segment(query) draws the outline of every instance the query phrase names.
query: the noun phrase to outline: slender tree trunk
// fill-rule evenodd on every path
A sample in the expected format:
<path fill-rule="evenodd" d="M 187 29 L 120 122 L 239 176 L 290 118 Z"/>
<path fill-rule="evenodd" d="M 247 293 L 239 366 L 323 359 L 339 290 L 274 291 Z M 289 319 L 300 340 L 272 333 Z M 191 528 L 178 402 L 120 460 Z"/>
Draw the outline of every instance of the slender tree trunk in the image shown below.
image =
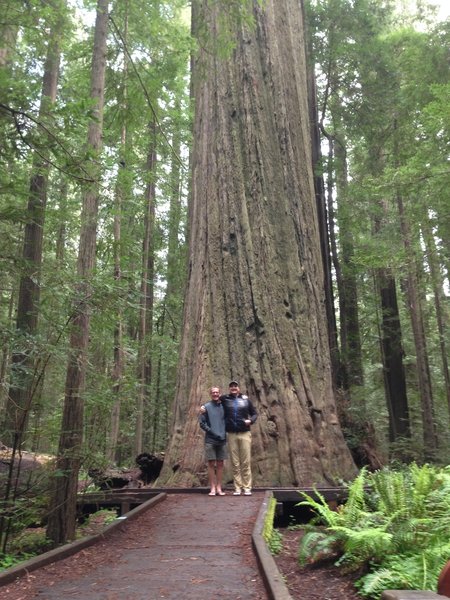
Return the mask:
<path fill-rule="evenodd" d="M 170 188 L 170 202 L 168 220 L 168 237 L 166 285 L 162 314 L 157 325 L 157 332 L 161 339 L 168 338 L 177 343 L 179 339 L 182 297 L 184 286 L 185 243 L 180 241 L 180 236 L 182 224 L 182 199 L 181 195 L 182 181 L 180 165 L 177 158 L 180 154 L 181 145 L 179 132 L 175 132 L 172 144 L 173 151 L 171 167 Z M 160 344 L 155 377 L 155 399 L 150 448 L 154 451 L 162 450 L 167 442 L 167 424 L 168 408 L 173 398 L 176 375 L 176 363 L 167 360 L 166 344 Z M 181 107 L 177 106 L 175 110 L 179 111 Z"/>
<path fill-rule="evenodd" d="M 339 140 L 335 145 L 335 157 L 336 186 L 338 209 L 338 220 L 341 254 L 341 276 L 339 301 L 340 311 L 341 350 L 342 359 L 345 363 L 349 389 L 355 386 L 362 386 L 364 378 L 363 374 L 361 344 L 359 325 L 358 298 L 356 279 L 354 273 L 353 257 L 354 253 L 350 220 L 348 216 L 349 209 L 348 204 L 348 169 L 346 151 L 342 135 Z"/>
<path fill-rule="evenodd" d="M 24 267 L 20 280 L 16 326 L 18 333 L 22 335 L 21 345 L 22 349 L 12 355 L 11 381 L 8 404 L 6 413 L 10 430 L 10 445 L 15 447 L 21 443 L 26 430 L 29 412 L 33 401 L 34 375 L 36 359 L 40 352 L 34 348 L 33 337 L 37 333 L 40 293 L 40 275 L 42 260 L 42 250 L 49 170 L 49 164 L 46 159 L 47 150 L 43 147 L 39 152 L 34 154 L 27 210 L 27 222 L 25 228 L 22 255 Z M 45 121 L 56 99 L 59 70 L 61 36 L 65 16 L 63 12 L 65 4 L 56 7 L 59 12 L 58 17 L 49 37 L 49 42 L 43 77 L 39 121 Z"/>
<path fill-rule="evenodd" d="M 441 240 L 440 247 L 440 261 L 446 274 L 447 281 L 450 281 L 450 226 L 448 216 L 448 212 L 439 210 L 436 215 L 436 221 L 437 237 Z"/>
<path fill-rule="evenodd" d="M 379 268 L 375 273 L 375 285 L 378 295 L 381 312 L 380 316 L 379 333 L 380 346 L 383 369 L 384 389 L 389 418 L 389 438 L 391 442 L 399 442 L 403 438 L 409 438 L 411 434 L 405 370 L 403 361 L 404 357 L 403 341 L 400 317 L 397 298 L 396 282 L 391 270 Z M 373 224 L 375 236 L 383 232 L 387 210 L 386 202 L 379 202 L 379 211 L 382 216 L 375 219 Z M 408 457 L 400 456 L 407 459 Z"/>
<path fill-rule="evenodd" d="M 403 438 L 410 438 L 410 423 L 405 372 L 403 361 L 404 353 L 402 345 L 402 336 L 395 281 L 390 271 L 386 269 L 378 269 L 376 276 L 376 283 L 380 299 L 381 311 L 380 338 L 385 394 L 389 417 L 389 436 L 391 442 L 399 442 Z"/>
<path fill-rule="evenodd" d="M 324 180 L 320 171 L 322 160 L 320 128 L 317 103 L 316 78 L 313 66 L 308 65 L 308 81 L 312 150 L 312 154 L 314 181 L 321 246 L 321 251 L 324 273 L 324 285 L 326 301 L 325 303 L 327 319 L 331 361 L 334 384 L 337 390 L 341 383 L 341 359 L 339 347 L 332 278 L 332 269 L 328 214 Z"/>
<path fill-rule="evenodd" d="M 125 118 L 128 107 L 128 94 L 127 89 L 128 81 L 128 55 L 124 49 L 124 60 L 122 77 L 123 83 L 123 95 L 122 108 L 124 121 L 121 130 L 121 148 L 115 194 L 114 233 L 114 279 L 118 292 L 118 300 L 117 319 L 114 332 L 113 367 L 112 375 L 113 391 L 113 404 L 111 412 L 111 421 L 107 452 L 107 458 L 110 463 L 114 463 L 119 435 L 120 423 L 122 384 L 124 365 L 123 330 L 124 328 L 121 292 L 122 284 L 122 276 L 121 263 L 122 257 L 121 244 L 121 225 L 123 205 L 123 199 L 128 193 L 127 179 L 124 174 L 126 172 L 128 155 L 127 150 L 127 128 Z M 125 18 L 123 36 L 126 45 L 128 37 L 128 0 L 125 1 Z"/>
<path fill-rule="evenodd" d="M 192 195 L 189 218 L 190 248 L 183 334 L 171 437 L 160 481 L 174 485 L 198 485 L 198 473 L 203 467 L 203 442 L 197 419 L 199 406 L 212 384 L 224 385 L 233 377 L 239 378 L 243 392 L 250 395 L 260 415 L 253 430 L 253 470 L 255 483 L 294 486 L 335 481 L 337 477 L 350 477 L 355 473 L 353 462 L 344 441 L 336 413 L 325 307 L 324 277 L 313 182 L 306 65 L 301 8 L 299 0 L 268 0 L 262 8 L 254 1 L 255 31 L 241 27 L 232 32 L 237 45 L 230 57 L 223 59 L 207 49 L 200 52 L 194 75 L 195 116 L 192 167 Z M 194 3 L 209 33 L 220 29 L 222 3 L 206 6 Z"/>
<path fill-rule="evenodd" d="M 154 121 L 149 126 L 150 134 L 150 145 L 147 158 L 147 166 L 146 171 L 148 179 L 145 195 L 145 203 L 144 236 L 142 258 L 142 267 L 139 334 L 138 341 L 139 345 L 138 366 L 138 386 L 139 384 L 136 417 L 136 425 L 135 448 L 136 454 L 140 454 L 143 449 L 143 442 L 144 418 L 150 395 L 151 371 L 151 359 L 148 347 L 152 336 L 153 320 L 153 290 L 154 268 L 154 235 L 155 209 L 156 127 Z"/>
<path fill-rule="evenodd" d="M 445 384 L 446 396 L 450 416 L 450 378 L 447 347 L 446 345 L 445 336 L 449 321 L 449 312 L 444 292 L 444 285 L 440 271 L 435 241 L 430 223 L 426 215 L 421 220 L 422 226 L 423 238 L 426 246 L 427 254 L 427 260 L 430 270 L 433 292 L 436 316 L 439 338 L 439 345 L 441 353 L 442 368 L 442 372 Z"/>
<path fill-rule="evenodd" d="M 55 252 L 55 256 L 58 264 L 62 265 L 64 260 L 66 239 L 66 213 L 68 189 L 68 182 L 63 178 L 59 190 L 59 198 L 58 209 L 59 222 L 57 232 Z"/>
<path fill-rule="evenodd" d="M 18 0 L 8 0 L 2 8 L 2 22 L 0 26 L 0 68 L 7 67 L 11 62 L 11 57 L 15 49 L 19 27 L 15 22 L 15 18 L 17 17 Z"/>
<path fill-rule="evenodd" d="M 437 449 L 437 439 L 435 425 L 433 399 L 424 322 L 420 297 L 415 258 L 415 252 L 412 245 L 409 224 L 406 215 L 402 196 L 397 193 L 397 203 L 400 221 L 400 225 L 405 252 L 405 256 L 408 257 L 406 293 L 410 315 L 415 347 L 418 385 L 422 410 L 424 452 L 426 460 L 433 460 Z"/>
<path fill-rule="evenodd" d="M 83 431 L 83 400 L 90 322 L 90 298 L 92 291 L 90 282 L 95 264 L 96 234 L 99 198 L 98 189 L 100 174 L 99 156 L 101 148 L 101 142 L 104 96 L 104 85 L 106 61 L 108 17 L 108 0 L 98 0 L 91 77 L 91 98 L 96 101 L 94 118 L 89 125 L 87 149 L 97 158 L 91 161 L 91 174 L 93 182 L 83 193 L 83 201 L 77 271 L 80 282 L 76 291 L 74 310 L 73 327 L 70 339 L 70 352 L 66 379 L 65 396 L 57 462 L 57 476 L 55 481 L 47 532 L 47 536 L 57 545 L 75 537 L 77 484 L 81 458 Z"/>
<path fill-rule="evenodd" d="M 336 230 L 336 217 L 334 205 L 334 138 L 326 132 L 323 126 L 321 129 L 328 142 L 328 148 L 326 196 L 326 202 L 328 213 L 328 221 L 331 259 L 335 274 L 338 300 L 340 305 L 341 301 L 343 282 L 342 270 L 339 258 Z M 340 353 L 339 369 L 336 378 L 338 387 L 347 390 L 349 386 L 348 379 L 347 366 Z"/>
<path fill-rule="evenodd" d="M 10 358 L 9 340 L 2 336 L 2 348 L 0 370 L 0 411 L 6 413 L 6 406 L 9 393 L 9 384 L 7 381 L 7 375 Z M 14 296 L 14 291 L 11 289 L 7 310 L 7 323 L 11 325 L 13 322 Z M 1 441 L 6 438 L 2 437 Z M 3 436 L 4 430 L 3 429 L 2 434 Z"/>

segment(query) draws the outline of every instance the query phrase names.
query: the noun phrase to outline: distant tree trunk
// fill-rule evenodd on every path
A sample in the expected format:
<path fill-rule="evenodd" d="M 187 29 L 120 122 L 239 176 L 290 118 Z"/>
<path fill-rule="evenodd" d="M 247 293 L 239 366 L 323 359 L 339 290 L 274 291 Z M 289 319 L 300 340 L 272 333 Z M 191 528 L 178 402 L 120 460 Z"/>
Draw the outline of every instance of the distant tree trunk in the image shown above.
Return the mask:
<path fill-rule="evenodd" d="M 402 343 L 402 335 L 395 281 L 389 269 L 378 269 L 376 275 L 376 283 L 380 299 L 381 311 L 380 336 L 381 354 L 382 358 L 385 393 L 389 417 L 389 437 L 391 442 L 397 442 L 404 438 L 410 438 L 410 423 L 405 372 L 403 361 L 404 353 Z"/>
<path fill-rule="evenodd" d="M 124 327 L 121 297 L 122 275 L 121 263 L 122 259 L 121 224 L 122 219 L 123 201 L 128 191 L 127 179 L 124 173 L 127 167 L 128 154 L 127 149 L 127 129 L 125 116 L 128 108 L 128 56 L 124 48 L 124 60 L 122 76 L 123 87 L 121 139 L 120 143 L 119 164 L 115 193 L 114 232 L 114 279 L 118 292 L 118 299 L 117 318 L 114 331 L 113 366 L 112 372 L 113 394 L 113 403 L 111 413 L 110 430 L 106 453 L 108 462 L 114 463 L 119 436 L 122 386 L 124 363 L 123 332 Z M 128 0 L 124 2 L 125 8 L 123 38 L 125 44 L 127 44 L 128 36 L 128 12 L 129 4 Z"/>
<path fill-rule="evenodd" d="M 379 335 L 385 396 L 389 418 L 389 438 L 391 442 L 399 442 L 403 438 L 409 438 L 411 434 L 406 379 L 404 364 L 404 355 L 402 331 L 397 298 L 396 283 L 391 270 L 386 268 L 380 268 L 375 271 L 375 285 L 378 295 L 381 312 L 380 316 Z M 379 204 L 379 216 L 372 222 L 375 235 L 381 234 L 385 226 L 387 211 L 387 203 L 382 200 Z"/>
<path fill-rule="evenodd" d="M 447 280 L 450 281 L 450 226 L 447 211 L 438 210 L 436 216 L 436 222 L 437 236 L 441 241 L 441 252 L 440 250 L 441 263 L 446 275 Z"/>
<path fill-rule="evenodd" d="M 327 179 L 325 195 L 328 214 L 328 223 L 331 259 L 335 275 L 337 291 L 337 296 L 340 302 L 341 291 L 342 287 L 342 270 L 339 258 L 336 230 L 336 217 L 334 205 L 334 148 L 335 140 L 321 124 L 321 130 L 328 142 L 327 169 Z M 340 353 L 340 357 L 336 377 L 336 382 L 339 388 L 348 390 L 348 379 L 347 366 Z"/>
<path fill-rule="evenodd" d="M 321 252 L 324 272 L 324 284 L 326 303 L 325 301 L 333 379 L 336 390 L 341 384 L 341 360 L 338 337 L 332 277 L 332 267 L 329 228 L 329 219 L 324 181 L 321 169 L 322 158 L 320 128 L 317 103 L 316 78 L 313 66 L 309 64 L 308 71 L 308 81 L 312 150 L 313 170 L 321 248 Z"/>
<path fill-rule="evenodd" d="M 445 384 L 447 403 L 450 417 L 450 377 L 448 359 L 448 353 L 445 339 L 445 335 L 449 322 L 449 311 L 444 292 L 444 283 L 441 276 L 435 241 L 430 223 L 427 216 L 424 216 L 421 221 L 421 226 L 424 240 L 427 252 L 427 262 L 429 266 L 433 291 L 434 300 L 440 347 L 442 364 L 442 371 Z"/>
<path fill-rule="evenodd" d="M 182 179 L 179 158 L 181 146 L 179 133 L 175 130 L 172 145 L 173 150 L 171 164 L 170 189 L 170 202 L 168 218 L 168 236 L 166 284 L 162 313 L 156 325 L 157 333 L 162 340 L 169 338 L 177 344 L 179 338 L 182 293 L 184 289 L 185 259 L 185 241 L 180 242 L 180 235 L 183 226 L 182 215 L 183 210 L 181 193 Z M 168 364 L 166 347 L 167 343 L 159 344 L 159 351 L 155 376 L 155 399 L 150 450 L 159 451 L 167 442 L 169 407 L 173 399 L 174 385 L 176 378 L 176 363 Z M 177 105 L 175 111 L 182 110 Z"/>
<path fill-rule="evenodd" d="M 54 480 L 54 488 L 46 535 L 57 545 L 75 537 L 77 487 L 81 456 L 83 429 L 83 397 L 90 324 L 90 298 L 92 291 L 90 282 L 95 262 L 96 236 L 99 197 L 98 192 L 100 173 L 100 164 L 97 158 L 90 162 L 92 182 L 83 192 L 83 201 L 77 271 L 79 282 L 77 287 L 74 308 L 73 326 L 70 339 L 70 353 L 66 379 L 65 396 L 57 461 L 57 475 Z M 98 0 L 91 77 L 91 97 L 95 102 L 95 117 L 89 125 L 87 148 L 94 157 L 98 157 L 101 149 L 101 142 L 104 96 L 104 85 L 106 61 L 108 17 L 108 0 Z"/>
<path fill-rule="evenodd" d="M 139 347 L 138 362 L 138 393 L 136 417 L 135 451 L 137 455 L 143 452 L 143 440 L 144 418 L 149 399 L 151 378 L 151 360 L 149 346 L 151 340 L 153 325 L 153 293 L 154 265 L 154 241 L 155 209 L 156 125 L 153 121 L 149 126 L 150 138 L 150 145 L 147 157 L 146 174 L 148 179 L 146 187 L 145 196 L 144 241 L 143 240 L 139 327 L 138 340 Z"/>
<path fill-rule="evenodd" d="M 11 63 L 11 56 L 16 45 L 17 37 L 19 28 L 15 21 L 14 15 L 17 17 L 17 4 L 19 4 L 18 0 L 10 0 L 2 6 L 2 22 L 0 26 L 0 68 L 3 68 L 7 66 Z"/>
<path fill-rule="evenodd" d="M 194 72 L 195 117 L 192 162 L 192 195 L 189 216 L 190 240 L 187 293 L 185 299 L 184 325 L 171 437 L 160 481 L 173 485 L 197 485 L 203 464 L 203 436 L 197 422 L 199 404 L 207 398 L 209 385 L 225 385 L 235 376 L 257 406 L 259 418 L 253 430 L 253 470 L 255 484 L 294 486 L 337 481 L 337 477 L 351 478 L 356 471 L 337 419 L 333 388 L 325 307 L 324 278 L 313 181 L 307 88 L 307 78 L 301 5 L 297 0 L 268 0 L 262 8 L 254 1 L 255 31 L 236 27 L 232 34 L 237 44 L 230 57 L 221 59 L 207 48 L 201 50 Z M 209 33 L 219 30 L 224 2 L 207 5 L 195 2 L 193 6 Z"/>
<path fill-rule="evenodd" d="M 18 300 L 16 328 L 21 337 L 21 350 L 12 354 L 11 382 L 6 413 L 10 432 L 9 445 L 15 447 L 20 444 L 27 427 L 28 417 L 34 395 L 36 382 L 35 363 L 39 350 L 36 351 L 32 338 L 37 333 L 40 293 L 40 275 L 42 260 L 42 250 L 49 169 L 49 164 L 46 159 L 48 150 L 41 148 L 33 157 L 32 173 L 29 188 L 29 195 L 22 253 L 24 267 L 21 275 Z M 49 42 L 43 75 L 41 101 L 38 120 L 45 121 L 56 99 L 59 70 L 61 37 L 64 20 L 64 3 L 58 7 L 58 16 L 49 36 Z"/>
<path fill-rule="evenodd" d="M 435 427 L 433 398 L 424 323 L 417 276 L 417 269 L 414 250 L 412 245 L 409 225 L 401 194 L 397 194 L 397 203 L 400 221 L 400 225 L 405 252 L 405 256 L 408 257 L 406 290 L 408 305 L 415 345 L 417 378 L 422 410 L 423 432 L 424 452 L 426 460 L 433 460 L 437 449 L 437 439 Z"/>
<path fill-rule="evenodd" d="M 58 219 L 59 219 L 56 237 L 55 257 L 59 265 L 63 263 L 65 254 L 66 234 L 66 218 L 67 220 L 66 211 L 67 203 L 68 185 L 67 181 L 63 178 L 59 187 L 59 191 L 58 198 L 59 196 L 58 209 Z"/>
<path fill-rule="evenodd" d="M 340 251 L 342 269 L 341 274 L 339 301 L 340 309 L 341 358 L 345 363 L 349 390 L 354 386 L 362 386 L 364 381 L 359 323 L 358 299 L 356 279 L 354 273 L 353 257 L 354 253 L 348 203 L 348 169 L 346 151 L 343 141 L 339 140 L 334 144 L 335 156 L 336 187 L 338 202 L 338 221 L 341 252 Z"/>
<path fill-rule="evenodd" d="M 0 370 L 0 411 L 4 411 L 6 415 L 6 407 L 9 390 L 9 384 L 7 381 L 7 372 L 9 364 L 10 352 L 9 342 L 5 336 L 2 336 L 1 340 L 2 344 L 2 348 Z M 14 293 L 11 289 L 7 309 L 7 315 L 5 321 L 9 324 L 13 323 Z M 6 438 L 1 438 L 0 441 L 2 441 Z"/>

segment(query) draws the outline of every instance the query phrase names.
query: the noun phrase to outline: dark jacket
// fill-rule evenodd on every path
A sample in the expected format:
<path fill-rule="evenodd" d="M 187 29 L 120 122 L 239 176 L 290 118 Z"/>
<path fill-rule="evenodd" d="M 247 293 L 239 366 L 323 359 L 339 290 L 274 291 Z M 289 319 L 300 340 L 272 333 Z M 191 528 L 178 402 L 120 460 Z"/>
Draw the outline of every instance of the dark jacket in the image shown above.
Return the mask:
<path fill-rule="evenodd" d="M 227 432 L 242 432 L 250 430 L 250 425 L 246 425 L 244 421 L 250 419 L 252 424 L 257 420 L 257 412 L 249 398 L 245 395 L 241 394 L 234 396 L 230 394 L 221 396 L 220 398 L 225 410 L 225 428 Z"/>
<path fill-rule="evenodd" d="M 224 444 L 226 440 L 224 413 L 224 408 L 221 402 L 209 401 L 204 406 L 206 412 L 199 415 L 199 422 L 201 429 L 205 431 L 205 443 L 215 445 Z"/>

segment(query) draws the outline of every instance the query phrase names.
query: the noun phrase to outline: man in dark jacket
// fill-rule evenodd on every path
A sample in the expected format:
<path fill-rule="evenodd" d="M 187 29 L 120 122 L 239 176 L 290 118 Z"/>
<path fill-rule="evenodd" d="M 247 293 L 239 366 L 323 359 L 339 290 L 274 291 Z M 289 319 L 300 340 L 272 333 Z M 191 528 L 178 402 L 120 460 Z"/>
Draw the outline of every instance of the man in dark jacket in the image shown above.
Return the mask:
<path fill-rule="evenodd" d="M 251 433 L 250 428 L 257 418 L 257 413 L 250 399 L 245 395 L 241 394 L 238 382 L 234 380 L 229 383 L 229 393 L 221 398 L 225 413 L 225 427 L 228 438 L 228 445 L 232 464 L 234 485 L 235 490 L 233 495 L 251 495 L 252 482 L 251 463 Z"/>
<path fill-rule="evenodd" d="M 220 396 L 220 391 L 218 387 L 212 387 L 210 390 L 211 400 L 204 405 L 204 410 L 199 416 L 199 422 L 200 426 L 205 432 L 205 456 L 208 466 L 208 477 L 210 485 L 210 490 L 209 495 L 213 496 L 217 495 L 222 496 L 226 494 L 222 491 L 222 477 L 224 461 L 227 457 L 226 446 L 226 437 L 224 411 Z"/>

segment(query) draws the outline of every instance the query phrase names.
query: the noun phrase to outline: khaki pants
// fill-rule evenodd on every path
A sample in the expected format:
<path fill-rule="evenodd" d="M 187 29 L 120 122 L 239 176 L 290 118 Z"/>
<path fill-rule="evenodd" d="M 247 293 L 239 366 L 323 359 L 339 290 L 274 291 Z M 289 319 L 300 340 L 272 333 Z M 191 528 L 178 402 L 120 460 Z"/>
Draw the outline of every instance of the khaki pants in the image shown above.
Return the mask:
<path fill-rule="evenodd" d="M 234 486 L 236 491 L 243 489 L 251 489 L 252 485 L 251 464 L 251 431 L 245 432 L 227 433 L 227 437 L 228 447 L 232 464 Z"/>

